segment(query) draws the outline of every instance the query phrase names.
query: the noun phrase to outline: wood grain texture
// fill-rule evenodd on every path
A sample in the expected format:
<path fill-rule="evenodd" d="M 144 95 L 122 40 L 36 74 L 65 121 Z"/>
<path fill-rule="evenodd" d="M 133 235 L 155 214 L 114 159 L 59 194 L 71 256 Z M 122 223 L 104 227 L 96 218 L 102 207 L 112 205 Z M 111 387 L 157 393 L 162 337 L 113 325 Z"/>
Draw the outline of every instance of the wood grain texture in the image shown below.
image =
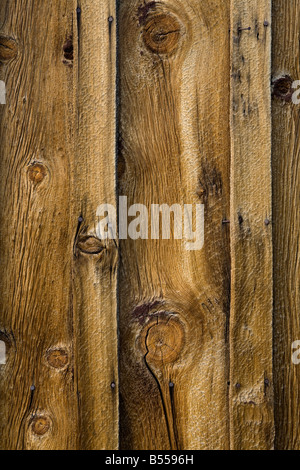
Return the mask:
<path fill-rule="evenodd" d="M 97 207 L 102 204 L 113 204 L 116 208 L 115 171 L 116 133 L 116 15 L 115 2 L 111 0 L 101 1 L 81 0 L 77 16 L 77 33 L 76 48 L 78 56 L 77 68 L 76 99 L 77 121 L 75 162 L 72 170 L 77 232 L 74 247 L 73 277 L 74 285 L 73 293 L 74 309 L 76 320 L 76 343 L 78 396 L 80 423 L 80 449 L 118 449 L 118 400 L 117 277 L 118 257 L 117 242 L 113 240 L 99 240 L 97 228 Z"/>
<path fill-rule="evenodd" d="M 1 295 L 0 340 L 6 342 L 7 362 L 1 367 L 1 448 L 8 449 L 113 449 L 118 448 L 118 384 L 116 284 L 117 251 L 114 243 L 103 243 L 96 236 L 97 208 L 102 202 L 115 204 L 116 40 L 115 2 L 70 2 L 52 1 L 43 5 L 29 0 L 25 2 L 6 2 L 1 8 L 0 52 L 1 76 L 7 86 L 7 104 L 1 107 L 1 177 L 0 194 L 2 225 L 0 230 L 1 244 Z"/>
<path fill-rule="evenodd" d="M 300 338 L 299 310 L 300 306 L 299 282 L 300 278 L 300 252 L 299 248 L 300 232 L 299 204 L 300 196 L 300 123 L 299 106 L 292 103 L 292 84 L 294 80 L 300 80 L 299 43 L 300 21 L 300 0 L 286 2 L 282 0 L 273 0 L 273 51 L 272 55 L 273 95 L 272 107 L 273 141 L 273 207 L 274 229 L 274 357 L 276 448 L 282 450 L 300 450 L 300 407 L 299 403 L 300 383 L 300 366 L 292 364 L 292 344 Z"/>
<path fill-rule="evenodd" d="M 0 366 L 0 448 L 5 449 L 76 449 L 78 436 L 76 387 L 74 375 L 73 321 L 69 298 L 71 278 L 71 250 L 73 236 L 70 221 L 70 162 L 73 157 L 71 140 L 72 112 L 72 94 L 69 90 L 72 85 L 72 69 L 64 63 L 63 46 L 68 35 L 72 33 L 72 2 L 57 0 L 42 2 L 27 1 L 1 1 L 0 36 L 0 79 L 6 82 L 6 105 L 0 105 L 1 176 L 0 193 L 0 264 L 1 268 L 0 289 L 1 302 L 0 319 L 1 340 L 6 343 L 7 363 Z"/>
<path fill-rule="evenodd" d="M 300 80 L 299 48 L 300 0 L 158 0 L 88 0 L 0 1 L 0 79 L 6 85 L 6 104 L 0 104 L 0 448 L 8 450 L 100 449 L 167 450 L 221 449 L 244 450 L 261 449 L 300 450 L 299 402 L 300 366 L 292 363 L 292 343 L 300 338 L 299 309 L 299 176 L 300 130 L 299 107 L 292 102 L 293 80 Z M 100 219 L 97 209 L 102 203 L 117 206 L 117 196 L 128 196 L 127 205 L 142 203 L 150 210 L 151 204 L 204 204 L 205 216 L 205 243 L 200 251 L 187 251 L 185 241 L 175 240 L 151 240 L 151 222 L 147 239 L 100 240 L 97 228 Z M 271 86 L 271 30 L 273 35 L 272 90 Z M 272 205 L 271 149 L 273 153 L 273 201 Z"/>
<path fill-rule="evenodd" d="M 271 29 L 271 0 L 257 0 L 250 2 L 246 0 L 231 0 L 231 53 L 232 67 L 231 90 L 231 249 L 232 273 L 230 331 L 230 373 L 231 377 L 230 408 L 230 425 L 231 448 L 235 450 L 272 449 L 274 444 L 273 415 L 272 340 L 272 247 L 271 182 L 271 124 L 270 101 Z"/>
<path fill-rule="evenodd" d="M 119 194 L 128 197 L 128 205 L 141 202 L 150 210 L 150 204 L 192 204 L 201 203 L 205 205 L 205 244 L 201 251 L 186 251 L 182 240 L 120 240 L 121 255 L 119 292 L 120 324 L 120 389 L 121 449 L 224 449 L 229 447 L 228 390 L 228 333 L 230 273 L 229 226 L 221 222 L 229 217 L 229 170 L 230 152 L 229 129 L 229 2 L 220 0 L 206 2 L 173 0 L 157 2 L 143 2 L 139 0 L 125 0 L 120 3 L 119 27 L 120 111 L 120 136 L 118 162 Z"/>

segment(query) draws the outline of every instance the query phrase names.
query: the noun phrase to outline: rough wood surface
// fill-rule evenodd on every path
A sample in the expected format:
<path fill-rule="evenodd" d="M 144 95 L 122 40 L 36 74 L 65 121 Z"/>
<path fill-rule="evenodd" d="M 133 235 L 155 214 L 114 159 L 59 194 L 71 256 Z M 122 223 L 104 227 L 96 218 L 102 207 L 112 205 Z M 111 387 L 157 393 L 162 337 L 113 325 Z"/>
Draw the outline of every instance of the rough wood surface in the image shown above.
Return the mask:
<path fill-rule="evenodd" d="M 300 303 L 300 252 L 299 248 L 300 234 L 300 214 L 299 210 L 300 190 L 300 124 L 299 105 L 292 103 L 292 85 L 294 80 L 300 80 L 299 43 L 300 19 L 300 1 L 273 0 L 273 53 L 272 61 L 273 91 L 272 111 L 273 125 L 272 131 L 273 139 L 273 206 L 274 228 L 274 360 L 276 448 L 282 450 L 300 450 L 300 405 L 299 401 L 300 385 L 300 366 L 292 363 L 292 344 L 300 339 L 300 325 L 299 321 Z"/>
<path fill-rule="evenodd" d="M 231 448 L 235 450 L 272 449 L 274 444 L 273 417 L 272 342 L 272 230 L 271 199 L 271 139 L 270 84 L 271 46 L 271 0 L 232 0 L 231 17 L 232 70 L 231 85 L 231 139 L 232 145 L 231 162 L 231 250 L 232 272 L 230 328 L 230 423 Z"/>
<path fill-rule="evenodd" d="M 300 79 L 299 48 L 300 0 L 116 0 L 0 1 L 0 94 L 5 83 L 6 97 L 1 96 L 0 113 L 0 449 L 164 449 L 251 449 L 300 449 L 299 420 L 300 366 L 292 363 L 292 344 L 300 338 L 299 313 L 299 175 L 300 133 L 299 106 L 292 103 L 293 82 Z M 150 210 L 151 204 L 203 204 L 205 208 L 205 242 L 201 251 L 187 251 L 185 241 L 157 239 L 100 240 L 97 228 L 100 219 L 97 209 L 102 203 L 117 206 L 117 196 L 127 196 L 128 207 L 139 202 Z M 271 147 L 273 151 L 273 210 L 271 199 Z M 271 33 L 273 28 L 273 63 L 271 91 Z M 119 48 L 117 44 L 117 23 L 119 27 Z"/>
<path fill-rule="evenodd" d="M 6 344 L 7 363 L 0 365 L 1 383 L 1 447 L 7 449 L 114 449 L 118 447 L 118 383 L 116 282 L 117 251 L 114 243 L 101 243 L 96 235 L 97 207 L 103 202 L 115 204 L 116 24 L 115 1 L 82 1 L 79 7 L 75 2 L 53 0 L 46 3 L 28 1 L 1 2 L 0 65 L 1 80 L 5 81 L 7 90 L 6 105 L 0 107 L 1 159 L 0 211 L 3 222 L 0 229 L 1 247 L 1 288 L 0 340 Z"/>
<path fill-rule="evenodd" d="M 119 194 L 128 197 L 128 205 L 141 202 L 149 209 L 151 204 L 205 204 L 205 244 L 201 251 L 187 252 L 181 240 L 120 240 L 121 254 L 120 279 L 120 389 L 121 449 L 224 449 L 229 447 L 228 412 L 228 327 L 230 270 L 229 247 L 229 225 L 221 222 L 229 218 L 229 167 L 230 153 L 229 128 L 229 2 L 221 0 L 207 2 L 174 0 L 144 3 L 140 0 L 125 0 L 120 3 L 119 67 L 120 71 L 120 136 L 118 162 Z"/>
<path fill-rule="evenodd" d="M 69 298 L 73 235 L 70 220 L 70 162 L 73 157 L 70 140 L 72 119 L 72 90 L 70 91 L 71 69 L 64 64 L 63 46 L 67 37 L 72 31 L 72 3 L 66 0 L 52 0 L 45 2 L 25 1 L 1 1 L 0 36 L 0 79 L 6 82 L 6 105 L 0 105 L 1 176 L 0 193 L 0 216 L 2 221 L 0 229 L 0 293 L 1 299 L 0 322 L 1 338 L 6 344 L 7 353 L 6 364 L 0 366 L 0 447 L 6 449 L 76 449 L 78 439 L 76 386 L 74 379 L 73 322 Z"/>
<path fill-rule="evenodd" d="M 115 1 L 81 0 L 80 4 L 81 12 L 77 11 L 77 35 L 76 48 L 78 56 L 77 69 L 76 97 L 77 123 L 76 154 L 73 170 L 73 181 L 76 221 L 78 229 L 74 246 L 74 309 L 76 320 L 77 362 L 78 366 L 77 373 L 80 422 L 80 449 L 118 449 L 118 375 L 117 338 L 117 277 L 118 255 L 116 240 L 99 241 L 98 237 L 97 224 L 99 220 L 97 216 L 97 207 L 102 204 L 113 204 L 116 208 L 115 173 L 116 123 L 116 18 Z"/>

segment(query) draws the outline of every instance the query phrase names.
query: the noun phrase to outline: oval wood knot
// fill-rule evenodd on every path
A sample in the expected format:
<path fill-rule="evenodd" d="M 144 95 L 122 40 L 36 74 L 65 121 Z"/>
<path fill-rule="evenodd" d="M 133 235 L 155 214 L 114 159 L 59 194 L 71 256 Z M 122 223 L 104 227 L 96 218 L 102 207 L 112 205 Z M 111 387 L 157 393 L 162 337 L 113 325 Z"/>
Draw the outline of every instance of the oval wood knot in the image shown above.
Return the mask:
<path fill-rule="evenodd" d="M 46 169 L 44 165 L 40 163 L 34 163 L 29 167 L 28 174 L 29 178 L 34 184 L 38 184 L 42 182 L 46 175 Z"/>
<path fill-rule="evenodd" d="M 93 236 L 80 236 L 77 242 L 77 247 L 82 253 L 94 255 L 92 254 L 99 254 L 104 250 L 104 246 L 103 241 Z"/>
<path fill-rule="evenodd" d="M 66 41 L 64 45 L 63 46 L 63 50 L 64 58 L 68 61 L 73 61 L 74 56 L 73 39 L 71 35 Z"/>
<path fill-rule="evenodd" d="M 144 354 L 146 359 L 149 364 L 155 364 L 159 365 L 176 362 L 183 348 L 184 342 L 184 328 L 182 324 L 175 315 L 169 314 L 160 314 L 151 322 L 145 327 L 142 333 L 142 337 L 144 338 Z"/>
<path fill-rule="evenodd" d="M 146 47 L 151 51 L 160 54 L 171 54 L 177 49 L 181 33 L 181 29 L 180 25 L 178 21 L 173 15 L 167 14 L 157 14 L 148 19 L 144 27 L 143 34 L 143 39 Z"/>
<path fill-rule="evenodd" d="M 280 77 L 273 81 L 273 92 L 272 94 L 278 98 L 282 99 L 284 101 L 289 102 L 292 100 L 293 92 L 295 91 L 293 88 L 293 80 L 290 76 L 286 75 L 281 77 Z"/>
<path fill-rule="evenodd" d="M 13 59 L 17 56 L 18 48 L 17 44 L 15 40 L 11 38 L 6 36 L 0 35 L 0 63 L 4 63 L 8 62 Z"/>
<path fill-rule="evenodd" d="M 45 416 L 41 416 L 34 418 L 34 419 L 32 423 L 32 432 L 35 434 L 39 436 L 42 436 L 48 432 L 50 428 L 51 424 L 49 418 Z"/>
<path fill-rule="evenodd" d="M 47 361 L 50 366 L 56 369 L 62 369 L 68 364 L 69 360 L 67 351 L 63 349 L 54 349 L 47 352 Z"/>

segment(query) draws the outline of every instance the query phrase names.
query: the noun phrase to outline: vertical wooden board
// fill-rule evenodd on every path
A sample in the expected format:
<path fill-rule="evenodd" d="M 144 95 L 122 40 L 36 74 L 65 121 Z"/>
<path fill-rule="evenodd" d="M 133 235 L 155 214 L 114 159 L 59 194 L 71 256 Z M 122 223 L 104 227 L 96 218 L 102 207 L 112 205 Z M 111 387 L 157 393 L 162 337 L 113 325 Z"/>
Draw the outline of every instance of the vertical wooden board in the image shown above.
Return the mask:
<path fill-rule="evenodd" d="M 272 227 L 271 204 L 271 126 L 270 103 L 271 5 L 270 0 L 231 0 L 231 11 L 232 76 L 231 81 L 231 139 L 232 143 L 231 168 L 231 242 L 232 264 L 230 339 L 231 390 L 230 394 L 231 448 L 236 450 L 273 449 L 273 440 L 272 320 Z"/>
<path fill-rule="evenodd" d="M 299 244 L 300 234 L 299 204 L 300 196 L 300 123 L 299 104 L 293 103 L 293 93 L 297 87 L 292 83 L 300 78 L 299 45 L 300 17 L 300 0 L 286 2 L 282 0 L 273 0 L 273 33 L 272 72 L 273 86 L 272 119 L 273 187 L 274 251 L 274 360 L 276 448 L 282 450 L 300 450 L 300 407 L 299 403 L 300 383 L 300 366 L 292 362 L 292 355 L 300 348 L 292 349 L 294 342 L 300 340 L 300 326 L 299 322 L 300 300 L 299 290 L 300 266 Z"/>
<path fill-rule="evenodd" d="M 75 449 L 77 445 L 77 403 L 74 383 L 73 336 L 73 320 L 69 302 L 72 232 L 69 222 L 70 208 L 70 162 L 73 156 L 71 143 L 72 97 L 69 93 L 73 79 L 71 54 L 66 62 L 64 46 L 72 33 L 72 3 L 65 0 L 51 0 L 47 2 L 23 1 L 1 1 L 0 36 L 0 79 L 6 84 L 6 105 L 0 104 L 1 177 L 0 190 L 0 265 L 1 269 L 0 288 L 1 301 L 0 318 L 0 341 L 5 344 L 6 358 L 0 366 L 0 448 L 9 450 L 32 449 Z"/>
<path fill-rule="evenodd" d="M 229 129 L 229 17 L 229 2 L 221 0 L 202 2 L 195 0 L 175 0 L 143 2 L 139 0 L 120 1 L 119 28 L 120 107 L 120 132 L 118 162 L 119 195 L 128 197 L 128 207 L 138 203 L 146 205 L 149 216 L 151 204 L 205 204 L 205 244 L 201 251 L 186 251 L 183 240 L 133 240 L 129 238 L 120 240 L 121 255 L 119 296 L 120 322 L 120 373 L 121 449 L 224 449 L 229 447 L 228 410 L 228 331 L 230 275 L 229 225 L 225 222 L 229 216 L 229 168 L 230 152 Z"/>
<path fill-rule="evenodd" d="M 101 204 L 113 204 L 116 208 L 115 171 L 116 128 L 116 21 L 115 0 L 98 1 L 82 0 L 77 8 L 76 29 L 76 50 L 78 55 L 76 93 L 77 124 L 75 161 L 72 169 L 73 179 L 75 216 L 73 222 L 74 234 L 75 238 L 73 272 L 74 277 L 73 290 L 74 311 L 76 316 L 76 335 L 78 398 L 80 417 L 80 449 L 118 449 L 118 380 L 117 333 L 117 269 L 118 253 L 116 240 L 99 240 L 97 209 Z"/>

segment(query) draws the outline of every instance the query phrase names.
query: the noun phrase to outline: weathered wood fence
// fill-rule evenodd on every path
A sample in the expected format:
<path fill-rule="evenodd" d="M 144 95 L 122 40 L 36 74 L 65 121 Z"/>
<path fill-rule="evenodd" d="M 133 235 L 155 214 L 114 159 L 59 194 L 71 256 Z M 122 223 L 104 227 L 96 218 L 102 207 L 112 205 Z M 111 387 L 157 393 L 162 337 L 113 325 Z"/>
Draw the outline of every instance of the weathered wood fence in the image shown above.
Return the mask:
<path fill-rule="evenodd" d="M 300 449 L 300 366 L 292 361 L 293 346 L 300 337 L 299 271 L 300 105 L 296 104 L 294 82 L 299 79 L 300 0 L 117 0 L 47 0 L 0 0 L 0 80 L 5 90 L 0 107 L 0 306 L 0 448 L 5 449 Z M 181 240 L 143 239 L 99 239 L 97 206 L 106 203 L 118 208 L 119 196 L 127 196 L 127 204 L 205 204 L 205 241 L 202 250 L 187 252 Z"/>

